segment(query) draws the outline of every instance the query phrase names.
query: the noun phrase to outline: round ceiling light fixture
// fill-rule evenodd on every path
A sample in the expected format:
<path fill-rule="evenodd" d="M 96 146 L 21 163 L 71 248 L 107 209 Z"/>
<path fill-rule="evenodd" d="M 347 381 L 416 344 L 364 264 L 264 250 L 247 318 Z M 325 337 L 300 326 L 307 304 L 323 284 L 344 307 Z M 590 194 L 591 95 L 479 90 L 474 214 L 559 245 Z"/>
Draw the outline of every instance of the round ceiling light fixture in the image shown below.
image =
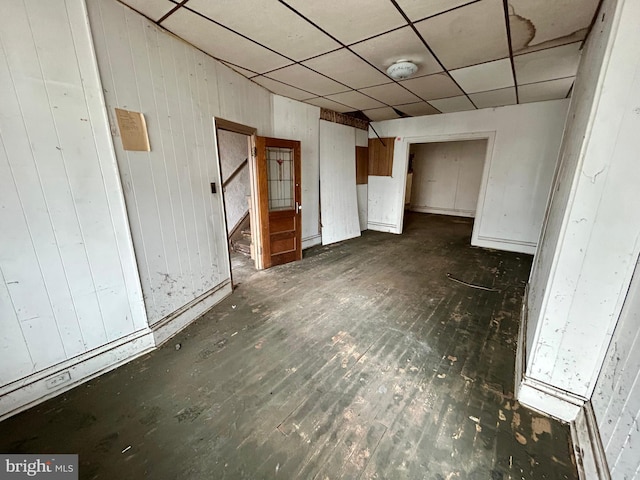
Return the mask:
<path fill-rule="evenodd" d="M 395 62 L 395 63 L 388 67 L 387 72 L 388 76 L 395 80 L 402 80 L 407 78 L 417 72 L 418 66 L 414 63 L 406 59 L 402 59 Z"/>

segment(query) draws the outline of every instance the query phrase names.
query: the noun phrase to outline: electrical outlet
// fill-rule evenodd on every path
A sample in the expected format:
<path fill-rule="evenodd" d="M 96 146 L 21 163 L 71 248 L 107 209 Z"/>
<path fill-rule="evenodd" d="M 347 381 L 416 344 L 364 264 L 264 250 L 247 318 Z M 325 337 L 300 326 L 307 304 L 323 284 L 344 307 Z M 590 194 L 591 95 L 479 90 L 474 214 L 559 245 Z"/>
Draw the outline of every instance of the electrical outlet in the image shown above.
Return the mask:
<path fill-rule="evenodd" d="M 69 370 L 59 374 L 55 376 L 51 377 L 46 380 L 46 388 L 49 389 L 57 388 L 59 386 L 71 380 L 71 376 Z"/>

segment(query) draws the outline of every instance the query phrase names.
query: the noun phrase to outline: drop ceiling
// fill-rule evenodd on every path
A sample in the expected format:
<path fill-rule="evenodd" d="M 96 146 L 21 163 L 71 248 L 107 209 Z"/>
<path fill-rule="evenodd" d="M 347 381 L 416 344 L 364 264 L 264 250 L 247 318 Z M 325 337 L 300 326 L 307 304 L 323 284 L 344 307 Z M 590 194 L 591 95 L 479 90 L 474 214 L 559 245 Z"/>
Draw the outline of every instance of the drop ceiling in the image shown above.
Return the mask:
<path fill-rule="evenodd" d="M 244 0 L 121 0 L 162 27 L 195 46 L 273 93 L 340 112 L 361 112 L 373 121 L 402 117 L 445 113 L 564 98 L 571 92 L 582 48 L 598 6 L 597 0 Z M 399 59 L 409 59 L 419 66 L 418 72 L 408 80 L 395 81 L 386 75 L 386 68 Z"/>

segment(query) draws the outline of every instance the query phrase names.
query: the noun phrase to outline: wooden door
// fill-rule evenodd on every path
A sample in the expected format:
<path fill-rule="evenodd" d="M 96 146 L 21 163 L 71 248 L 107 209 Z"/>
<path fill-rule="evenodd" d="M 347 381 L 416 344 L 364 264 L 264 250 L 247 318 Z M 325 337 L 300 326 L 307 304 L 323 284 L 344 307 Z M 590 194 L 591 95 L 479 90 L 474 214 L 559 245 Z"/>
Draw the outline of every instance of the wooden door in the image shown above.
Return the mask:
<path fill-rule="evenodd" d="M 260 253 L 263 269 L 302 259 L 301 238 L 301 189 L 300 185 L 301 165 L 300 142 L 266 137 L 256 137 L 256 152 L 258 196 L 261 238 Z"/>

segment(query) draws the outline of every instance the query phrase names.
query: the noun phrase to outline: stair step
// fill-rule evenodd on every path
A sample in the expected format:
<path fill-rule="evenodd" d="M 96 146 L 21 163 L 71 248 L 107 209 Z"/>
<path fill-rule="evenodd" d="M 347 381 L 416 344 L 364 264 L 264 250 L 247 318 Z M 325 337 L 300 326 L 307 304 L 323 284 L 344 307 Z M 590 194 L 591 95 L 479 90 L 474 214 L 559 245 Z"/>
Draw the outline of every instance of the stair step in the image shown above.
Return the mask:
<path fill-rule="evenodd" d="M 241 233 L 243 237 L 247 239 L 251 239 L 252 235 L 250 230 L 242 230 Z"/>
<path fill-rule="evenodd" d="M 234 251 L 240 253 L 250 256 L 251 252 L 250 242 L 245 239 L 241 239 L 241 240 L 234 241 L 232 245 Z"/>

